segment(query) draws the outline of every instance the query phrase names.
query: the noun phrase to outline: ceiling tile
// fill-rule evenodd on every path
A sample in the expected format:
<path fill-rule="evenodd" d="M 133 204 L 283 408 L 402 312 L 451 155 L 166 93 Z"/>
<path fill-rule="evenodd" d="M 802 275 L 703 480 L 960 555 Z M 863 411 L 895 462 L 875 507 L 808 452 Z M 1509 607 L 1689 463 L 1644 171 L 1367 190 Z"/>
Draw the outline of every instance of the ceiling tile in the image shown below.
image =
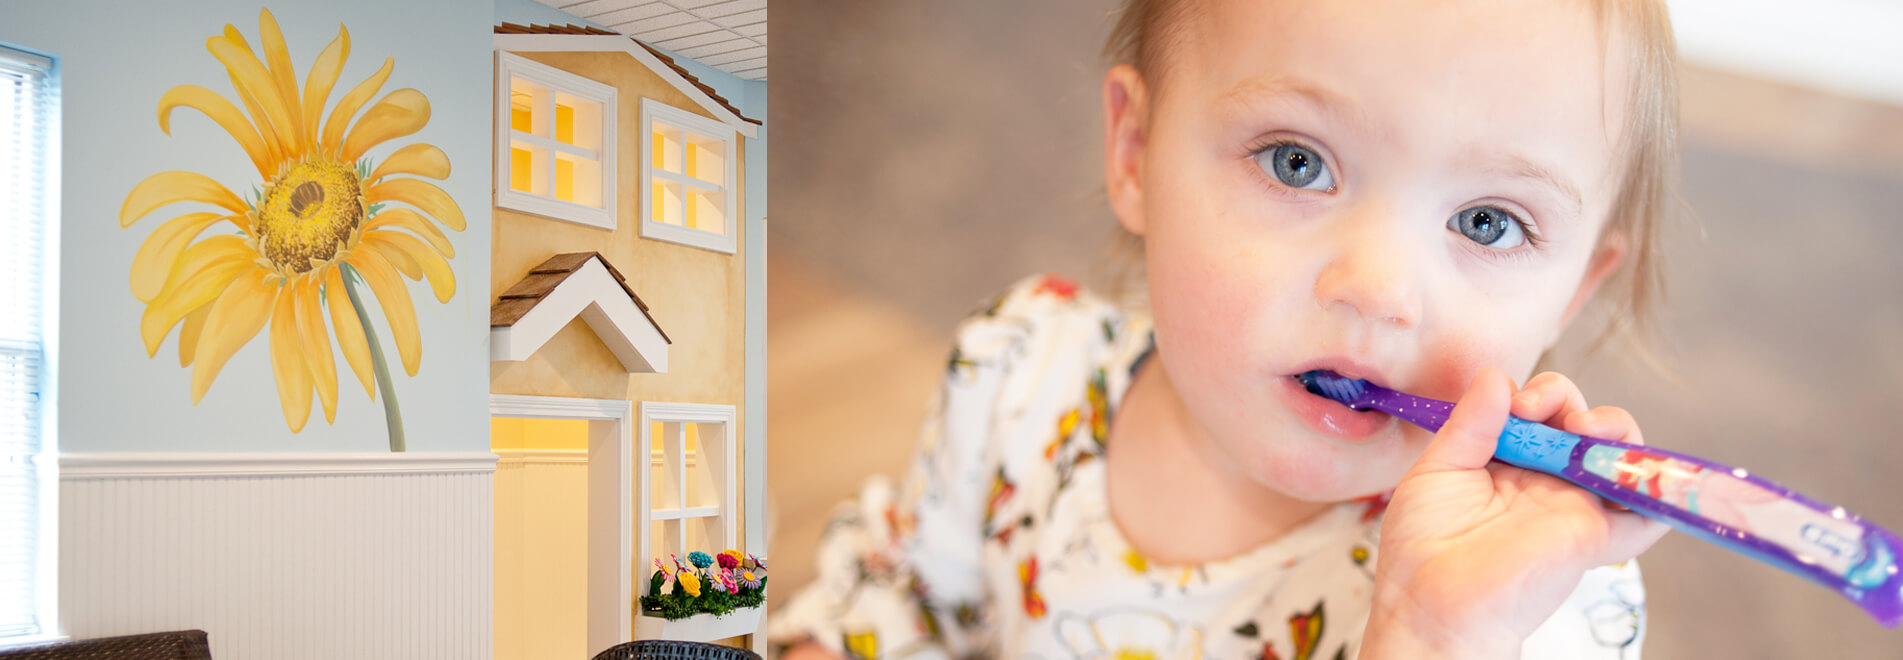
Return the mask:
<path fill-rule="evenodd" d="M 756 47 L 697 59 L 705 64 L 718 67 L 729 64 L 758 59 L 763 61 L 766 56 L 766 51 L 764 47 Z"/>
<path fill-rule="evenodd" d="M 736 41 L 733 34 L 729 31 L 716 29 L 710 32 L 662 40 L 650 39 L 644 39 L 652 45 L 665 49 L 685 54 L 695 48 L 723 42 Z"/>
<path fill-rule="evenodd" d="M 689 9 L 722 2 L 724 0 L 664 0 L 677 8 L 685 9 Z"/>
<path fill-rule="evenodd" d="M 676 50 L 679 54 L 694 59 L 704 61 L 705 58 L 750 48 L 756 48 L 760 47 L 753 40 L 741 38 L 707 44 L 695 47 L 683 48 Z"/>
<path fill-rule="evenodd" d="M 766 21 L 750 25 L 742 26 L 734 29 L 735 32 L 744 36 L 756 38 L 758 42 L 765 43 L 769 25 Z"/>
<path fill-rule="evenodd" d="M 692 9 L 692 12 L 704 18 L 712 18 L 728 16 L 745 12 L 765 9 L 767 5 L 766 0 L 727 0 Z"/>
<path fill-rule="evenodd" d="M 735 76 L 743 79 L 756 81 L 765 80 L 767 73 L 767 67 L 762 67 L 732 72 Z"/>
<path fill-rule="evenodd" d="M 711 24 L 701 20 L 663 29 L 635 33 L 632 35 L 650 43 L 707 33 L 730 34 Z"/>
<path fill-rule="evenodd" d="M 537 0 L 545 4 L 552 5 L 566 13 L 574 16 L 581 17 L 655 2 L 655 0 Z"/>
<path fill-rule="evenodd" d="M 735 27 L 765 22 L 767 18 L 767 11 L 763 9 L 756 10 L 714 19 L 715 23 L 725 27 Z"/>
<path fill-rule="evenodd" d="M 648 18 L 616 24 L 616 29 L 627 34 L 647 39 L 646 35 L 653 31 L 695 22 L 699 19 L 683 12 L 675 11 Z"/>
<path fill-rule="evenodd" d="M 611 27 L 615 25 L 671 13 L 677 11 L 663 3 L 653 2 L 590 15 L 577 14 L 599 25 Z"/>

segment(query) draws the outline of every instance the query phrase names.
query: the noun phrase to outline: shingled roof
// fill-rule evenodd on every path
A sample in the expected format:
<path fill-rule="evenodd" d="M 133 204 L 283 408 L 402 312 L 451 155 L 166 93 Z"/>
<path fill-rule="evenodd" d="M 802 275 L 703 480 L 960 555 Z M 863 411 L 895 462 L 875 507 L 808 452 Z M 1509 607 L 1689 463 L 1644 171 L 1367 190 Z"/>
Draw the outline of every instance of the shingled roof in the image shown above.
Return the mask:
<path fill-rule="evenodd" d="M 710 86 L 691 73 L 671 56 L 638 39 L 627 37 L 653 55 L 672 70 L 735 116 L 746 122 L 757 125 L 763 125 L 763 121 L 747 117 L 727 99 L 719 94 Z M 494 28 L 495 34 L 540 34 L 606 36 L 623 36 L 618 33 L 588 26 L 565 25 L 561 26 L 533 24 L 527 26 L 504 22 Z"/>
<path fill-rule="evenodd" d="M 623 275 L 610 263 L 597 252 L 575 252 L 555 255 L 530 270 L 527 276 L 504 292 L 492 307 L 491 328 L 512 326 L 591 259 L 598 259 L 647 319 L 670 345 L 672 341 L 654 320 L 647 306 L 627 284 Z"/>

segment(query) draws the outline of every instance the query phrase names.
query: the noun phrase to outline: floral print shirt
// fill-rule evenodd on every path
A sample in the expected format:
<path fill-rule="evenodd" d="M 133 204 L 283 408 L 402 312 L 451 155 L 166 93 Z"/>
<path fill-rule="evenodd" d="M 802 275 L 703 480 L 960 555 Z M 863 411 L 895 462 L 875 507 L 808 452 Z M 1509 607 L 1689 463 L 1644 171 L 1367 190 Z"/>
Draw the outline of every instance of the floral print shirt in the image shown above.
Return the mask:
<path fill-rule="evenodd" d="M 1355 658 L 1369 610 L 1383 497 L 1343 503 L 1303 526 L 1240 556 L 1200 565 L 1172 566 L 1151 562 L 1133 550 L 1109 516 L 1103 462 L 1108 423 L 1151 343 L 1147 318 L 1101 301 L 1058 276 L 1025 279 L 960 326 L 941 394 L 923 430 L 916 462 L 903 487 L 874 477 L 856 501 L 842 505 L 821 542 L 817 580 L 769 615 L 768 636 L 777 644 L 811 639 L 843 656 L 855 658 Z M 1637 658 L 1644 627 L 1643 591 L 1635 563 L 1591 570 L 1567 602 L 1525 643 L 1528 658 Z"/>

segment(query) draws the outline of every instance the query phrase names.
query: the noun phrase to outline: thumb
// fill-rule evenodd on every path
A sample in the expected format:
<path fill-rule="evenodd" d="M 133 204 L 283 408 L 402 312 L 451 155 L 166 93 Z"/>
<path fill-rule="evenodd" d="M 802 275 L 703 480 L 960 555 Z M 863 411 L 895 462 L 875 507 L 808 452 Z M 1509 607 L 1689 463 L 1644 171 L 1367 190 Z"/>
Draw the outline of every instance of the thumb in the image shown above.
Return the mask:
<path fill-rule="evenodd" d="M 1418 474 L 1484 468 L 1492 458 L 1509 412 L 1513 387 L 1511 380 L 1497 368 L 1485 367 L 1478 373 L 1434 439 L 1425 450 L 1413 469 Z"/>

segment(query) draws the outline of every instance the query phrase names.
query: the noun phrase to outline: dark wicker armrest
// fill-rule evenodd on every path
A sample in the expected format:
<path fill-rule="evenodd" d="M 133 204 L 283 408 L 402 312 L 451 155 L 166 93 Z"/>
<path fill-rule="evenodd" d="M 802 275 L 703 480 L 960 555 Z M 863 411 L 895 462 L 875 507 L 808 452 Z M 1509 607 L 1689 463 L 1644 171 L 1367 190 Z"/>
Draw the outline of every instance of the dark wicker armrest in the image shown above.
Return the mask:
<path fill-rule="evenodd" d="M 747 649 L 723 646 L 714 644 L 667 640 L 634 640 L 609 648 L 594 656 L 593 660 L 760 660 L 760 656 Z"/>
<path fill-rule="evenodd" d="M 65 641 L 0 651 L 0 660 L 211 660 L 207 633 L 201 630 L 152 633 L 95 639 Z"/>

